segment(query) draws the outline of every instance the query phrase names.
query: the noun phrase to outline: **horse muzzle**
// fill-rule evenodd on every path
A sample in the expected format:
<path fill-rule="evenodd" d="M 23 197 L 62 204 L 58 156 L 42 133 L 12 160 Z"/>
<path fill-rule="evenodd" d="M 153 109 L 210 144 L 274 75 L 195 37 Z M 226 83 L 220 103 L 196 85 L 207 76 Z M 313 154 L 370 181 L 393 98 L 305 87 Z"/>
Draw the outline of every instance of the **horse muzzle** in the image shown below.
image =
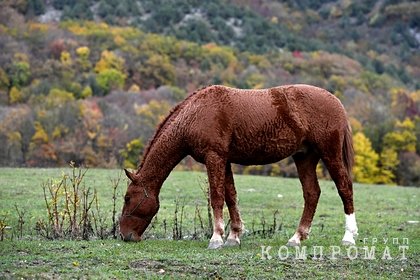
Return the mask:
<path fill-rule="evenodd" d="M 121 233 L 120 234 L 121 239 L 126 242 L 136 242 L 141 241 L 141 236 L 138 235 L 138 234 L 131 232 L 130 232 L 126 234 L 125 235 Z"/>

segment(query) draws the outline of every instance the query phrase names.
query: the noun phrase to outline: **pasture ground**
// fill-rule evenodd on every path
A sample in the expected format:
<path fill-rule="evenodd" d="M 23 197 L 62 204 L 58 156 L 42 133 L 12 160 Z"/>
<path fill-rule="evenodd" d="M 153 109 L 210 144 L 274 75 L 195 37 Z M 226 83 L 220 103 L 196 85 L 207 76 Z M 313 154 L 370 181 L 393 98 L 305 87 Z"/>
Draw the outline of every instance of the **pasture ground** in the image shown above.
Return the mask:
<path fill-rule="evenodd" d="M 47 217 L 41 185 L 46 179 L 59 177 L 64 169 L 26 169 L 0 168 L 0 218 L 5 218 L 11 229 L 6 230 L 4 240 L 0 242 L 0 279 L 80 279 L 204 278 L 217 279 L 270 279 L 274 278 L 303 279 L 315 278 L 338 279 L 418 279 L 420 275 L 420 224 L 413 222 L 420 220 L 420 189 L 414 188 L 354 184 L 355 203 L 359 232 L 356 247 L 341 246 L 341 239 L 344 232 L 344 216 L 342 204 L 333 183 L 328 181 L 320 181 L 322 192 L 309 240 L 304 241 L 298 252 L 293 248 L 282 247 L 293 234 L 301 215 L 303 204 L 302 191 L 298 180 L 271 177 L 235 176 L 241 213 L 246 227 L 241 246 L 213 251 L 206 249 L 208 241 L 205 237 L 192 238 L 198 222 L 196 214 L 198 208 L 206 223 L 207 208 L 206 199 L 202 189 L 205 184 L 205 174 L 197 172 L 173 172 L 164 185 L 160 196 L 161 206 L 155 226 L 147 231 L 147 239 L 139 243 L 125 243 L 120 240 L 46 240 L 37 235 L 35 229 L 36 220 Z M 97 189 L 102 210 L 107 213 L 110 222 L 112 192 L 110 178 L 116 178 L 120 171 L 93 169 L 86 174 L 85 184 Z M 171 240 L 176 201 L 184 207 L 183 225 L 183 240 Z M 15 204 L 26 211 L 23 238 L 16 238 L 17 218 Z M 118 213 L 121 208 L 126 186 L 124 182 L 119 186 Z M 274 223 L 275 216 L 276 232 L 268 232 Z"/>

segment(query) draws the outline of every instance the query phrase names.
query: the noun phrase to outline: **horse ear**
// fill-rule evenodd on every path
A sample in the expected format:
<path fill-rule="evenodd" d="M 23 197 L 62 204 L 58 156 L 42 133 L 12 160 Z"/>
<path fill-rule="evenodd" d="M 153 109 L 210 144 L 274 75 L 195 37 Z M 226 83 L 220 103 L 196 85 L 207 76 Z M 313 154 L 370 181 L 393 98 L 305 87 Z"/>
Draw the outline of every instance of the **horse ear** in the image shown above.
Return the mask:
<path fill-rule="evenodd" d="M 138 179 L 137 178 L 136 174 L 135 174 L 131 172 L 126 169 L 124 169 L 126 176 L 133 182 L 134 182 Z"/>

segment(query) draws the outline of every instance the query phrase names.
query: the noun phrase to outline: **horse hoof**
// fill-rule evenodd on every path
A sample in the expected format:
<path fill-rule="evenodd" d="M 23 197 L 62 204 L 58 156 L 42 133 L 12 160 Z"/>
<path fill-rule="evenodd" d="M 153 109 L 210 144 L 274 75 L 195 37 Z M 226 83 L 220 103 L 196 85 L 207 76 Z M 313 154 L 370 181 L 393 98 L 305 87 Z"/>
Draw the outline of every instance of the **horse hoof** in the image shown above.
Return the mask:
<path fill-rule="evenodd" d="M 208 248 L 209 249 L 218 249 L 222 247 L 223 245 L 223 241 L 221 240 L 213 240 L 215 241 L 210 241 Z"/>
<path fill-rule="evenodd" d="M 344 240 L 343 238 L 342 243 L 342 245 L 347 246 L 351 246 L 355 245 L 355 241 L 353 240 Z"/>
<path fill-rule="evenodd" d="M 235 239 L 226 239 L 228 240 L 224 243 L 224 247 L 233 247 L 238 246 L 240 245 L 240 241 Z"/>
<path fill-rule="evenodd" d="M 355 240 L 354 238 L 355 234 L 351 232 L 346 230 L 346 231 L 342 240 L 342 244 L 348 246 L 355 245 Z"/>
<path fill-rule="evenodd" d="M 300 246 L 300 242 L 298 242 L 294 240 L 289 240 L 287 244 L 288 247 L 296 247 Z"/>
<path fill-rule="evenodd" d="M 298 233 L 295 233 L 288 241 L 287 246 L 291 247 L 295 247 L 300 246 L 301 243 L 300 236 Z"/>

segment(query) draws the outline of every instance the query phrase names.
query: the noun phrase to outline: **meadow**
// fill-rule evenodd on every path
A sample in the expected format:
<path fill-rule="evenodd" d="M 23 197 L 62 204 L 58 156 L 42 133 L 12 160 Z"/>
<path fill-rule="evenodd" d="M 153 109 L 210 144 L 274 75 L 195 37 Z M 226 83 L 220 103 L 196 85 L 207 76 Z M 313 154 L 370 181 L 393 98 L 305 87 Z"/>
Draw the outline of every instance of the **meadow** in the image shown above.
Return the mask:
<path fill-rule="evenodd" d="M 322 192 L 309 239 L 298 249 L 283 247 L 294 232 L 303 209 L 303 199 L 299 179 L 239 175 L 235 177 L 239 200 L 239 205 L 246 229 L 240 247 L 209 251 L 207 233 L 208 227 L 206 187 L 206 173 L 186 171 L 174 171 L 166 181 L 160 195 L 161 207 L 153 226 L 148 229 L 141 243 L 125 243 L 119 239 L 91 237 L 87 240 L 67 239 L 48 240 L 37 233 L 36 226 L 38 220 L 48 218 L 42 188 L 47 179 L 60 177 L 63 172 L 70 172 L 69 169 L 32 169 L 0 168 L 0 219 L 4 224 L 3 239 L 0 243 L 0 279 L 118 279 L 171 278 L 240 279 L 304 279 L 313 278 L 336 279 L 418 279 L 420 272 L 420 188 L 354 184 L 356 214 L 359 230 L 356 246 L 352 247 L 341 246 L 341 239 L 344 232 L 344 215 L 341 201 L 333 183 L 329 181 L 320 181 Z M 101 211 L 106 217 L 106 225 L 111 226 L 113 190 L 111 180 L 119 176 L 121 170 L 90 169 L 86 174 L 83 185 L 96 189 Z M 121 211 L 126 186 L 125 178 L 118 187 L 116 204 L 117 212 Z M 24 211 L 24 223 L 19 223 L 15 204 L 20 211 Z M 175 233 L 180 238 L 173 240 Z M 227 210 L 225 216 L 228 224 Z"/>

